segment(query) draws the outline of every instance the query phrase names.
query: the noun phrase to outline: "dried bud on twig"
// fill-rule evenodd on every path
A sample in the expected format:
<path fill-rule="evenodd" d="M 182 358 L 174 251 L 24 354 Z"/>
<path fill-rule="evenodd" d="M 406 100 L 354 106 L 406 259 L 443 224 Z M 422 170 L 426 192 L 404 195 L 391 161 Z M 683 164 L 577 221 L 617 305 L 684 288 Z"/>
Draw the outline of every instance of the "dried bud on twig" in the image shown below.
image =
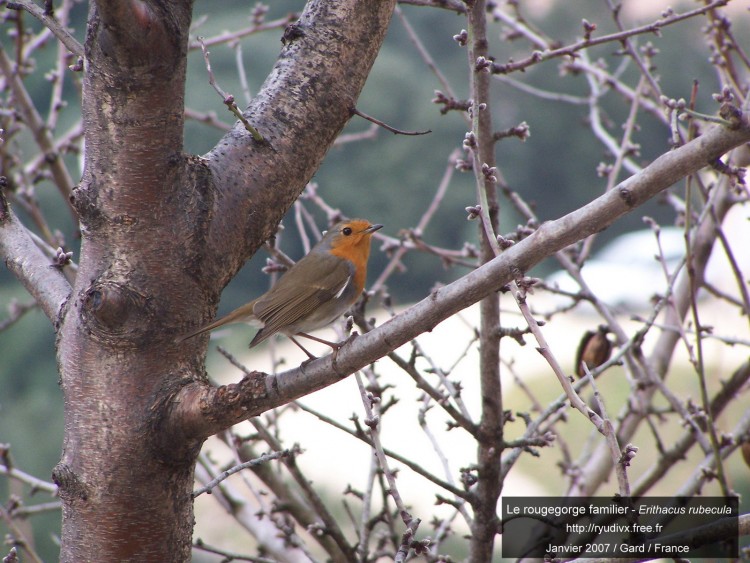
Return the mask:
<path fill-rule="evenodd" d="M 466 46 L 466 45 L 468 41 L 468 32 L 464 29 L 462 29 L 460 33 L 453 36 L 453 40 L 457 42 L 461 47 Z"/>
<path fill-rule="evenodd" d="M 514 245 L 515 243 L 514 241 L 505 237 L 501 235 L 497 235 L 497 241 L 501 249 L 504 250 Z"/>
<path fill-rule="evenodd" d="M 438 90 L 435 90 L 435 96 L 432 100 L 433 104 L 443 105 L 443 108 L 441 108 L 440 113 L 444 115 L 453 110 L 458 111 L 468 111 L 471 105 L 471 102 L 467 100 L 460 100 L 447 96 L 442 92 Z"/>
<path fill-rule="evenodd" d="M 589 22 L 585 17 L 582 21 L 582 25 L 584 30 L 584 39 L 589 42 L 593 33 L 597 28 L 597 25 Z"/>
<path fill-rule="evenodd" d="M 65 252 L 62 247 L 58 247 L 56 251 L 55 259 L 54 267 L 58 268 L 62 268 L 70 263 L 74 252 Z"/>
<path fill-rule="evenodd" d="M 734 96 L 731 90 L 728 86 L 724 86 L 721 92 L 713 94 L 712 97 L 716 102 L 721 103 L 732 103 L 734 100 Z"/>
<path fill-rule="evenodd" d="M 467 220 L 474 220 L 478 218 L 480 216 L 481 212 L 481 206 L 477 205 L 478 206 L 469 206 L 464 209 L 468 213 Z"/>
<path fill-rule="evenodd" d="M 496 175 L 497 171 L 497 167 L 490 167 L 488 164 L 484 163 L 482 165 L 482 172 L 486 180 L 494 184 L 497 184 L 498 180 Z"/>
<path fill-rule="evenodd" d="M 489 72 L 489 68 L 490 68 L 493 62 L 483 56 L 478 56 L 475 62 L 475 71 L 480 72 Z"/>
<path fill-rule="evenodd" d="M 638 447 L 631 444 L 627 444 L 623 450 L 619 463 L 626 467 L 630 466 L 630 461 L 634 458 L 638 451 Z"/>
<path fill-rule="evenodd" d="M 465 134 L 464 142 L 463 140 L 463 146 L 466 148 L 473 149 L 477 147 L 476 137 L 473 132 L 470 131 Z"/>

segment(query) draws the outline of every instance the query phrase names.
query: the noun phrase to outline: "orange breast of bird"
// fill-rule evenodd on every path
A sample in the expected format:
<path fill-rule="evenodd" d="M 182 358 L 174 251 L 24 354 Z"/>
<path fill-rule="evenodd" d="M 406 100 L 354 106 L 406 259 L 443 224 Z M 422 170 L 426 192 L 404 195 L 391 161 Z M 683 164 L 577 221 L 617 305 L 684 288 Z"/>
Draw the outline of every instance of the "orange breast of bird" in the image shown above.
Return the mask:
<path fill-rule="evenodd" d="M 369 222 L 364 220 L 354 220 L 348 223 L 354 233 L 346 237 L 339 237 L 333 242 L 329 252 L 333 255 L 346 260 L 352 263 L 354 267 L 353 283 L 356 290 L 355 295 L 358 296 L 363 290 L 365 285 L 367 273 L 367 267 L 370 251 L 370 245 L 371 233 L 366 230 L 371 226 Z"/>

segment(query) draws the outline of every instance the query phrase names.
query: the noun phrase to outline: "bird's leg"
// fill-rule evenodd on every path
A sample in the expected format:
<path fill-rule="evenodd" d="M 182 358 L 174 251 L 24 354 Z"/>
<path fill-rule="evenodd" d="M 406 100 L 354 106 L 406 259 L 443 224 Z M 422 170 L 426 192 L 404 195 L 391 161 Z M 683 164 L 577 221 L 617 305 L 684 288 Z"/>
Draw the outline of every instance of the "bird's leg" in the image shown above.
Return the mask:
<path fill-rule="evenodd" d="M 346 344 L 349 339 L 341 342 L 336 343 L 325 340 L 318 337 L 313 336 L 309 334 L 300 332 L 299 335 L 326 345 L 332 349 L 332 359 L 335 365 L 338 352 L 342 346 Z"/>
<path fill-rule="evenodd" d="M 310 335 L 310 334 L 300 332 L 296 335 L 310 339 L 329 346 L 333 350 L 332 355 L 333 362 L 335 363 L 339 350 L 345 345 L 352 340 L 358 335 L 355 331 L 348 337 L 343 341 L 336 343 Z M 296 344 L 301 347 L 299 343 Z"/>
<path fill-rule="evenodd" d="M 289 336 L 290 340 L 300 348 L 307 355 L 309 359 L 303 363 L 305 364 L 315 359 L 317 359 L 317 357 L 312 354 L 303 346 L 292 336 Z"/>
<path fill-rule="evenodd" d="M 296 335 L 307 338 L 326 345 L 333 349 L 336 353 L 347 341 L 336 343 L 310 335 L 310 334 L 300 332 Z"/>

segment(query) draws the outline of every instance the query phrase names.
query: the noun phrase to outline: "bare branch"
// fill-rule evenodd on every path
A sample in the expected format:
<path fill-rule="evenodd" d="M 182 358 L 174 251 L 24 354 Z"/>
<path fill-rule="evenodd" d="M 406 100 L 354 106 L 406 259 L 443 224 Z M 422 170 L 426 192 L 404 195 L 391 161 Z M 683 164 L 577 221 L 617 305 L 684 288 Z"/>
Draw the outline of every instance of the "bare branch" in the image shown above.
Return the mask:
<path fill-rule="evenodd" d="M 392 451 L 387 448 L 384 448 L 385 455 L 399 462 L 418 474 L 454 495 L 462 499 L 467 496 L 466 492 L 447 481 L 443 481 L 428 472 L 419 464 L 412 461 L 407 457 Z M 372 442 L 362 433 L 358 431 L 352 430 L 338 423 L 329 417 L 306 406 L 299 402 L 294 403 L 304 411 L 316 417 L 323 422 L 332 426 L 345 433 L 362 441 L 372 447 Z"/>
<path fill-rule="evenodd" d="M 431 133 L 431 130 L 421 131 L 408 131 L 397 129 L 375 118 L 363 113 L 355 107 L 351 111 L 352 115 L 356 115 L 381 127 L 392 133 L 409 136 L 414 136 L 423 135 Z"/>
<path fill-rule="evenodd" d="M 379 424 L 379 416 L 376 409 L 380 399 L 375 397 L 366 390 L 359 373 L 355 373 L 355 376 L 366 414 L 365 424 L 369 427 L 370 439 L 379 464 L 388 482 L 388 493 L 394 501 L 400 516 L 410 533 L 410 537 L 415 533 L 420 523 L 420 518 L 414 518 L 406 508 L 397 486 L 395 476 L 389 467 L 382 445 L 378 428 Z M 398 553 L 401 554 L 403 547 L 408 553 L 409 541 L 403 541 Z M 397 554 L 396 560 L 402 560 L 406 557 L 405 552 L 400 559 Z"/>
<path fill-rule="evenodd" d="M 717 0 L 702 7 L 679 14 L 674 14 L 642 26 L 596 38 L 586 38 L 568 46 L 541 51 L 537 51 L 528 57 L 517 62 L 511 62 L 504 64 L 492 63 L 492 73 L 506 74 L 527 68 L 542 61 L 565 56 L 574 57 L 577 52 L 593 46 L 611 42 L 619 42 L 634 36 L 649 33 L 658 33 L 664 27 L 711 11 L 726 5 L 729 0 Z"/>
<path fill-rule="evenodd" d="M 304 502 L 297 499 L 297 495 L 287 494 L 279 494 L 279 498 L 286 499 L 290 506 L 290 510 L 306 529 L 317 528 L 325 529 L 326 533 L 316 535 L 316 539 L 327 551 L 334 562 L 342 562 L 352 560 L 353 550 L 346 539 L 337 521 L 327 508 L 323 500 L 297 465 L 296 458 L 299 448 L 295 447 L 291 454 L 282 458 L 282 462 L 285 466 L 302 491 Z M 280 448 L 281 444 L 268 428 L 255 419 L 250 422 L 263 440 L 274 449 Z M 256 466 L 255 471 L 263 481 L 279 493 L 281 488 L 278 484 L 274 488 L 274 483 L 277 479 L 275 472 L 269 471 L 269 466 Z"/>
<path fill-rule="evenodd" d="M 4 259 L 8 268 L 21 282 L 36 301 L 49 319 L 56 325 L 63 306 L 69 296 L 71 288 L 64 276 L 34 243 L 30 234 L 23 226 L 7 204 L 4 194 L 0 188 L 0 254 Z"/>
<path fill-rule="evenodd" d="M 196 550 L 214 554 L 222 556 L 222 561 L 247 561 L 253 563 L 276 563 L 278 560 L 265 557 L 258 557 L 242 555 L 235 552 L 231 552 L 227 550 L 221 549 L 208 545 L 199 538 L 195 540 L 193 547 Z"/>
<path fill-rule="evenodd" d="M 224 122 L 219 119 L 215 112 L 212 111 L 208 112 L 200 112 L 186 107 L 185 112 L 185 117 L 215 128 L 224 132 L 231 130 L 231 125 Z"/>
<path fill-rule="evenodd" d="M 460 14 L 466 13 L 466 8 L 465 3 L 457 0 L 399 0 L 399 4 L 427 7 L 441 8 L 453 11 Z"/>
<path fill-rule="evenodd" d="M 698 437 L 702 435 L 690 426 L 675 442 L 674 445 L 659 458 L 639 479 L 635 484 L 632 491 L 635 496 L 643 496 L 669 471 L 674 467 L 676 462 L 685 459 L 688 452 L 697 441 Z M 711 412 L 714 418 L 718 418 L 730 402 L 750 380 L 750 363 L 745 363 L 734 372 L 729 380 L 724 383 L 711 402 Z M 709 448 L 703 447 L 704 453 L 709 454 Z M 741 435 L 734 433 L 735 437 L 739 439 Z"/>
<path fill-rule="evenodd" d="M 12 543 L 18 544 L 23 550 L 31 561 L 35 563 L 43 563 L 42 559 L 39 556 L 34 548 L 33 542 L 28 538 L 22 529 L 18 526 L 9 512 L 4 506 L 0 505 L 0 518 L 5 521 L 12 538 Z"/>
<path fill-rule="evenodd" d="M 263 142 L 263 138 L 257 130 L 245 117 L 237 105 L 234 96 L 225 92 L 218 84 L 210 64 L 209 53 L 202 39 L 203 38 L 199 38 L 204 59 L 209 79 L 209 83 L 220 96 L 230 112 L 234 114 L 241 122 L 245 128 L 252 136 L 255 141 L 259 142 Z"/>
<path fill-rule="evenodd" d="M 29 127 L 40 150 L 44 154 L 53 176 L 56 186 L 63 196 L 65 204 L 70 208 L 72 214 L 76 216 L 70 205 L 70 197 L 73 186 L 73 181 L 64 163 L 52 137 L 44 121 L 39 114 L 14 64 L 8 56 L 5 50 L 0 45 L 0 71 L 9 85 L 14 97 L 16 107 Z"/>
<path fill-rule="evenodd" d="M 15 300 L 11 300 L 7 308 L 9 313 L 8 317 L 0 322 L 0 331 L 6 330 L 18 321 L 28 312 L 37 307 L 37 303 L 35 301 L 24 304 L 20 304 Z"/>
<path fill-rule="evenodd" d="M 17 9 L 21 8 L 27 11 L 45 25 L 71 53 L 79 57 L 84 57 L 84 50 L 82 45 L 70 34 L 68 30 L 57 21 L 54 16 L 48 14 L 31 0 L 15 0 L 12 2 L 6 2 L 8 9 Z"/>
<path fill-rule="evenodd" d="M 287 16 L 271 21 L 254 24 L 252 26 L 231 32 L 224 32 L 212 37 L 200 38 L 189 45 L 189 49 L 195 50 L 220 44 L 230 43 L 257 33 L 274 29 L 282 29 L 297 18 L 299 14 L 289 13 Z"/>
<path fill-rule="evenodd" d="M 331 384 L 378 359 L 422 333 L 430 330 L 440 322 L 514 280 L 518 272 L 525 272 L 543 259 L 593 233 L 598 232 L 686 175 L 691 174 L 732 148 L 750 140 L 750 126 L 744 117 L 735 130 L 716 126 L 697 139 L 659 157 L 640 173 L 633 176 L 585 206 L 557 220 L 544 223 L 534 233 L 506 250 L 496 258 L 455 282 L 436 290 L 428 297 L 369 333 L 356 337 L 340 350 L 336 358 L 329 356 L 277 375 L 254 373 L 236 384 L 215 389 L 192 384 L 183 389 L 181 399 L 175 406 L 174 421 L 180 428 L 192 428 L 191 434 L 209 436 L 243 419 L 283 404 Z"/>
<path fill-rule="evenodd" d="M 665 376 L 676 345 L 680 338 L 681 331 L 665 330 L 659 336 L 649 358 L 645 357 L 640 349 L 636 350 L 635 358 L 648 375 L 647 382 Z M 703 278 L 708 260 L 716 238 L 716 225 L 710 213 L 707 220 L 699 224 L 693 238 L 691 246 L 692 264 L 698 281 Z M 576 484 L 577 494 L 591 494 L 606 478 L 610 469 L 607 453 L 600 448 L 589 456 L 582 471 L 585 477 Z M 686 275 L 678 280 L 671 300 L 672 306 L 668 307 L 665 321 L 668 326 L 680 326 L 688 310 L 694 288 Z M 711 191 L 711 200 L 706 207 L 716 207 L 716 218 L 721 220 L 731 205 L 731 197 L 728 193 L 727 182 L 722 182 Z M 622 440 L 630 440 L 643 419 L 643 413 L 636 411 L 629 411 L 622 416 L 618 432 Z M 657 387 L 649 386 L 635 389 L 635 404 L 646 404 Z M 703 139 L 714 131 L 710 131 L 695 141 Z M 696 142 L 692 140 L 686 147 Z"/>
<path fill-rule="evenodd" d="M 424 62 L 433 73 L 451 98 L 457 97 L 447 79 L 441 71 L 423 43 L 418 36 L 415 30 L 398 5 L 395 10 L 396 15 L 398 16 L 408 35 Z"/>
<path fill-rule="evenodd" d="M 214 479 L 202 487 L 192 492 L 194 498 L 204 493 L 211 494 L 212 490 L 220 483 L 232 475 L 245 469 L 251 468 L 263 463 L 289 456 L 293 454 L 293 450 L 282 450 L 263 454 L 259 457 L 239 464 L 223 472 Z"/>
<path fill-rule="evenodd" d="M 0 475 L 4 475 L 11 479 L 16 480 L 29 486 L 32 490 L 43 491 L 55 495 L 58 493 L 58 487 L 53 483 L 39 479 L 14 467 L 9 467 L 6 465 L 0 465 Z"/>

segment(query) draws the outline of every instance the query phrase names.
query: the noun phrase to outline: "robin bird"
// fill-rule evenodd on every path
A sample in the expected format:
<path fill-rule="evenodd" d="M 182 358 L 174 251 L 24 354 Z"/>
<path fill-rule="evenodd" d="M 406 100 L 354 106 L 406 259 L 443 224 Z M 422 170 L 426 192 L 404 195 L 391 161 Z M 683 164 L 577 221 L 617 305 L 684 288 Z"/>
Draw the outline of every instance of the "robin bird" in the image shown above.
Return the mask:
<path fill-rule="evenodd" d="M 609 330 L 605 325 L 600 325 L 596 331 L 589 330 L 583 336 L 581 340 L 577 351 L 575 369 L 576 375 L 580 378 L 586 377 L 587 371 L 594 370 L 609 360 L 612 350 L 612 343 L 608 337 Z M 597 415 L 601 416 L 602 412 L 598 402 L 602 399 L 592 396 L 586 401 L 590 409 L 594 411 Z"/>
<path fill-rule="evenodd" d="M 277 333 L 286 335 L 312 359 L 316 358 L 293 337 L 298 335 L 326 344 L 336 352 L 344 343 L 334 343 L 312 336 L 307 333 L 330 324 L 344 313 L 360 296 L 364 288 L 372 234 L 383 226 L 360 219 L 354 219 L 341 222 L 328 231 L 309 253 L 292 266 L 265 294 L 233 311 L 227 315 L 180 338 L 180 342 L 227 324 L 244 322 L 261 327 L 248 346 L 253 347 Z"/>
<path fill-rule="evenodd" d="M 581 339 L 577 352 L 575 367 L 576 374 L 580 379 L 586 375 L 586 369 L 593 370 L 608 361 L 611 355 L 612 349 L 612 343 L 607 336 L 610 332 L 608 328 L 602 325 L 595 331 L 587 331 Z"/>

